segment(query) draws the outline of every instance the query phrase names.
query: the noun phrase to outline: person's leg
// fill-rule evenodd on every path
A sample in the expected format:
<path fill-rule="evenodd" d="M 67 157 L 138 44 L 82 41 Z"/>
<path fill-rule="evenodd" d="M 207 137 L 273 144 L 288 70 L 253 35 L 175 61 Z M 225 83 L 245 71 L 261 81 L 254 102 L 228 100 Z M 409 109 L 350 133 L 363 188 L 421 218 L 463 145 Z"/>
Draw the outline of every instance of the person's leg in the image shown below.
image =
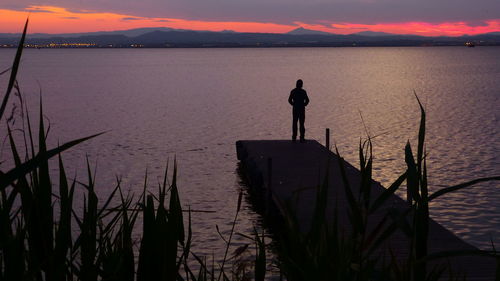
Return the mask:
<path fill-rule="evenodd" d="M 293 110 L 292 125 L 292 140 L 295 141 L 297 136 L 297 123 L 299 116 L 297 111 L 295 110 Z"/>
<path fill-rule="evenodd" d="M 299 116 L 300 130 L 300 139 L 303 140 L 305 139 L 305 124 L 304 126 L 305 120 L 305 111 L 302 111 Z"/>

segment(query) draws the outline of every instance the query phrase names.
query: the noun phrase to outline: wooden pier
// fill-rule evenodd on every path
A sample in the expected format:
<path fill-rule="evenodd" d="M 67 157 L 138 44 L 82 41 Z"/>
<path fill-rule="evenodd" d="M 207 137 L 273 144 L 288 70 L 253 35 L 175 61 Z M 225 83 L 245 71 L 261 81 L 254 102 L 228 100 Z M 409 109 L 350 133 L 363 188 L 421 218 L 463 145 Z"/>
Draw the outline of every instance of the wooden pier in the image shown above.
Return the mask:
<path fill-rule="evenodd" d="M 275 210 L 278 216 L 283 216 L 285 211 L 281 206 L 283 202 L 290 202 L 300 225 L 301 231 L 307 231 L 311 224 L 315 205 L 317 188 L 328 172 L 329 179 L 326 216 L 327 221 L 333 221 L 333 208 L 336 203 L 339 217 L 339 225 L 342 231 L 350 231 L 350 223 L 347 215 L 349 207 L 341 177 L 338 161 L 338 156 L 316 141 L 309 140 L 305 143 L 295 142 L 288 140 L 262 140 L 246 141 L 242 140 L 236 143 L 238 160 L 240 160 L 249 185 L 261 193 L 266 205 L 275 207 L 268 210 Z M 439 263 L 450 261 L 454 273 L 465 274 L 468 281 L 490 281 L 495 280 L 496 263 L 494 258 L 474 256 L 463 256 L 440 260 Z M 429 223 L 428 248 L 429 254 L 450 250 L 475 250 L 475 247 L 463 241 L 450 231 L 431 219 Z M 398 230 L 382 245 L 383 255 L 390 248 L 395 254 L 397 258 L 402 260 L 407 258 L 410 243 L 409 239 L 403 232 Z M 407 202 L 394 194 L 368 221 L 368 229 L 372 228 L 379 222 L 389 209 L 394 208 L 404 210 L 408 208 Z M 348 163 L 344 161 L 350 185 L 354 189 L 358 187 L 360 180 L 360 171 Z M 376 198 L 386 189 L 377 182 L 372 182 L 372 195 Z M 356 195 L 358 190 L 352 190 Z M 427 265 L 432 266 L 434 262 Z"/>

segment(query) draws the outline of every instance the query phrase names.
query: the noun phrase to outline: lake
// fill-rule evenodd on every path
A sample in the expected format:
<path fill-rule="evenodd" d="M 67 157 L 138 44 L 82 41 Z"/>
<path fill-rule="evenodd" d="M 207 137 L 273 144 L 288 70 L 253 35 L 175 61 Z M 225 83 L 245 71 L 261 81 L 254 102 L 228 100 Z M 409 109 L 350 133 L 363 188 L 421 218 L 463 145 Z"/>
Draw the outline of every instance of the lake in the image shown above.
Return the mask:
<path fill-rule="evenodd" d="M 306 113 L 306 138 L 324 142 L 324 128 L 331 128 L 332 138 L 343 157 L 356 166 L 359 140 L 369 134 L 373 137 L 374 153 L 374 178 L 387 186 L 405 170 L 404 147 L 408 139 L 415 147 L 420 114 L 414 91 L 419 97 L 427 110 L 427 158 L 431 191 L 480 177 L 500 175 L 500 47 L 415 47 L 395 48 L 296 48 L 220 49 L 29 49 L 24 52 L 19 78 L 20 85 L 33 116 L 37 115 L 39 88 L 43 97 L 44 113 L 51 126 L 49 142 L 53 145 L 99 132 L 106 133 L 63 154 L 69 175 L 85 176 L 85 155 L 89 157 L 92 167 L 97 166 L 97 187 L 99 195 L 107 195 L 113 188 L 118 174 L 125 189 L 139 194 L 147 170 L 152 189 L 161 180 L 166 164 L 177 160 L 181 200 L 186 208 L 213 212 L 196 214 L 193 218 L 195 233 L 194 247 L 202 254 L 220 253 L 223 242 L 217 234 L 215 224 L 225 233 L 229 230 L 236 209 L 238 193 L 242 187 L 238 176 L 235 142 L 241 139 L 291 139 L 291 108 L 286 100 L 297 79 L 302 79 L 311 101 Z M 431 216 L 465 240 L 484 249 L 489 248 L 490 240 L 500 243 L 500 186 L 498 182 L 481 184 L 440 198 L 431 204 Z M 254 225 L 261 225 L 261 220 L 245 201 L 236 231 L 250 234 Z M 0 70 L 9 68 L 15 53 L 14 49 L 0 49 Z M 8 158 L 9 146 L 2 147 L 2 159 Z M 0 79 L 0 85 L 6 89 L 7 78 L 4 74 Z M 237 238 L 237 245 L 249 242 L 242 238 Z"/>

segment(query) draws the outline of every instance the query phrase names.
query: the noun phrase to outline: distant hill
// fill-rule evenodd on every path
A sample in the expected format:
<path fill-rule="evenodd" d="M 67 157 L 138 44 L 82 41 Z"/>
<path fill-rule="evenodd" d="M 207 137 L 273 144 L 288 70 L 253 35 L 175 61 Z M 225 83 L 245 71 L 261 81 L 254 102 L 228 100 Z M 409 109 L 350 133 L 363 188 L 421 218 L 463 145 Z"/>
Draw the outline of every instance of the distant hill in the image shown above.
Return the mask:
<path fill-rule="evenodd" d="M 20 38 L 21 35 L 20 34 L 12 33 L 0 33 L 0 38 Z"/>
<path fill-rule="evenodd" d="M 307 29 L 300 27 L 293 30 L 286 33 L 286 34 L 295 35 L 333 35 L 332 33 L 320 31 Z"/>
<path fill-rule="evenodd" d="M 495 45 L 500 46 L 500 32 L 496 32 L 471 36 L 451 37 L 428 37 L 413 35 L 401 35 L 379 32 L 372 32 L 366 31 L 348 35 L 334 34 L 320 31 L 310 30 L 301 27 L 284 34 L 272 33 L 242 33 L 226 30 L 219 32 L 204 31 L 182 30 L 167 28 L 142 28 L 129 30 L 65 34 L 29 34 L 27 38 L 27 44 L 44 47 L 52 43 L 59 47 L 74 44 L 87 44 L 92 47 L 221 47 L 286 47 L 309 46 L 414 46 L 460 46 L 469 41 L 475 42 L 476 46 L 487 45 Z M 18 42 L 20 34 L 5 34 L 0 34 L 0 45 L 10 45 L 15 46 Z"/>

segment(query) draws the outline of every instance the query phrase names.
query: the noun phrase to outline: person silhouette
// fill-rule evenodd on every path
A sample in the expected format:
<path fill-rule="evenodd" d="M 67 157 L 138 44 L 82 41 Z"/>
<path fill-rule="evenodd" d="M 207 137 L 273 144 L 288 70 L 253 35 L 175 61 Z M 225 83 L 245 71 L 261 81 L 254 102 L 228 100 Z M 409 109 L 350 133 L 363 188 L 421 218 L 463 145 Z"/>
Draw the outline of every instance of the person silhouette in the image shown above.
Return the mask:
<path fill-rule="evenodd" d="M 288 101 L 293 107 L 292 114 L 293 112 L 292 125 L 292 141 L 296 142 L 297 132 L 297 120 L 300 124 L 300 142 L 305 142 L 305 129 L 304 125 L 305 119 L 305 107 L 309 104 L 309 100 L 306 90 L 302 89 L 303 85 L 303 82 L 300 78 L 296 83 L 296 88 L 291 91 L 289 96 Z"/>

